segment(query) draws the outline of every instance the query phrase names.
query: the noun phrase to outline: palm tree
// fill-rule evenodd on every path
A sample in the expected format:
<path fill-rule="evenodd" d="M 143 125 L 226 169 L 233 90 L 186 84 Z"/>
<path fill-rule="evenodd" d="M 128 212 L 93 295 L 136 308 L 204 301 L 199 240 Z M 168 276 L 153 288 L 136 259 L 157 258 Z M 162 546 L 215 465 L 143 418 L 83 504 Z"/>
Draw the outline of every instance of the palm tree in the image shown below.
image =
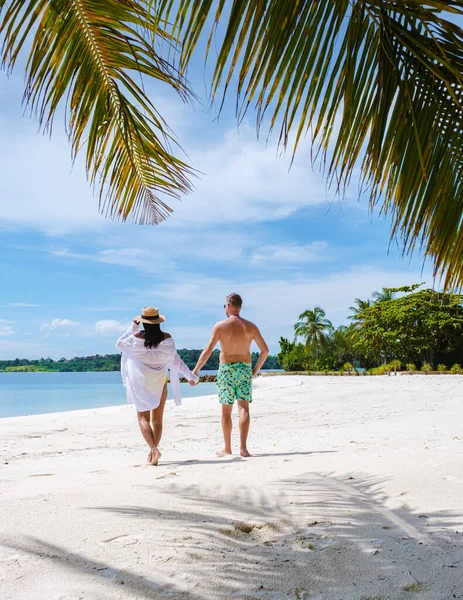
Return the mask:
<path fill-rule="evenodd" d="M 375 304 L 376 303 L 383 302 L 393 300 L 395 297 L 395 293 L 388 288 L 383 287 L 380 292 L 375 291 L 372 295 Z"/>
<path fill-rule="evenodd" d="M 307 351 L 311 346 L 314 347 L 316 359 L 318 359 L 318 350 L 319 346 L 325 344 L 327 340 L 327 333 L 333 330 L 333 325 L 326 317 L 325 311 L 321 307 L 316 307 L 312 310 L 307 310 L 300 314 L 298 318 L 300 320 L 294 325 L 294 329 L 296 340 L 299 336 L 305 339 L 305 346 Z"/>
<path fill-rule="evenodd" d="M 361 315 L 365 310 L 371 306 L 371 299 L 363 300 L 359 298 L 355 298 L 353 306 L 349 307 L 349 310 L 353 313 L 347 317 L 348 319 L 357 321 L 361 319 Z"/>
<path fill-rule="evenodd" d="M 59 108 L 66 106 L 67 125 L 74 155 L 87 137 L 87 167 L 90 178 L 99 188 L 102 209 L 111 216 L 155 223 L 170 213 L 163 195 L 181 195 L 190 189 L 191 169 L 171 152 L 172 135 L 135 76 L 136 72 L 170 85 L 186 98 L 189 92 L 182 77 L 195 55 L 195 47 L 204 48 L 212 64 L 211 97 L 221 103 L 230 90 L 237 89 L 237 119 L 242 119 L 250 107 L 255 107 L 258 130 L 268 115 L 268 129 L 279 128 L 279 143 L 296 151 L 307 132 L 315 152 L 326 167 L 326 180 L 342 193 L 359 167 L 373 207 L 379 204 L 392 221 L 392 237 L 401 236 L 405 253 L 420 245 L 448 286 L 463 283 L 463 30 L 445 15 L 463 16 L 463 8 L 459 0 L 434 0 L 430 2 L 386 0 L 327 0 L 323 2 L 276 0 L 246 0 L 230 2 L 205 0 L 0 0 L 0 43 L 4 68 L 13 69 L 19 53 L 33 35 L 27 66 L 25 100 L 37 114 L 43 127 L 49 128 Z M 180 74 L 171 65 L 179 64 Z M 163 59 L 163 48 L 170 48 Z"/>

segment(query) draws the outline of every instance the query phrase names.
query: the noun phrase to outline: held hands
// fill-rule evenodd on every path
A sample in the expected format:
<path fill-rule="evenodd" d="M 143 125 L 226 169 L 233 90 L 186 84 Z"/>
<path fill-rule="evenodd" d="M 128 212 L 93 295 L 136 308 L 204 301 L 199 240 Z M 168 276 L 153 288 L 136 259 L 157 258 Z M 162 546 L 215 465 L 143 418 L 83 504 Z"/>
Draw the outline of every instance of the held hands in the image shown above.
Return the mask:
<path fill-rule="evenodd" d="M 140 324 L 140 321 L 136 319 L 133 319 L 133 323 L 137 326 L 141 325 Z"/>
<path fill-rule="evenodd" d="M 193 373 L 194 378 L 190 380 L 189 381 L 189 385 L 193 387 L 197 385 L 199 382 L 199 377 L 198 375 L 194 370 Z"/>

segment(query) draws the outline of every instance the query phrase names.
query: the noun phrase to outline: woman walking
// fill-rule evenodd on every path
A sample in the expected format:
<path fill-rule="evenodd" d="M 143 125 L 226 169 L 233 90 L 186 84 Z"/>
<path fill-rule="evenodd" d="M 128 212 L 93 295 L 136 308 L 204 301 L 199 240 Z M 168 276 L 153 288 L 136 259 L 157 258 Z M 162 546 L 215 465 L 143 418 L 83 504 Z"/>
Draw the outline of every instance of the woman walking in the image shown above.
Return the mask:
<path fill-rule="evenodd" d="M 176 405 L 181 404 L 180 389 L 178 375 L 179 371 L 186 377 L 191 385 L 195 385 L 199 380 L 198 376 L 193 374 L 177 353 L 175 343 L 171 336 L 161 330 L 160 324 L 165 321 L 165 316 L 160 314 L 156 307 L 144 307 L 141 314 L 134 319 L 130 327 L 116 342 L 116 348 L 122 351 L 121 368 L 122 379 L 127 392 L 127 401 L 136 405 L 139 427 L 144 438 L 150 449 L 147 461 L 150 465 L 156 466 L 161 456 L 158 447 L 162 435 L 164 406 L 167 398 L 168 369 L 170 372 L 171 387 Z M 140 323 L 143 323 L 143 330 L 140 330 Z"/>

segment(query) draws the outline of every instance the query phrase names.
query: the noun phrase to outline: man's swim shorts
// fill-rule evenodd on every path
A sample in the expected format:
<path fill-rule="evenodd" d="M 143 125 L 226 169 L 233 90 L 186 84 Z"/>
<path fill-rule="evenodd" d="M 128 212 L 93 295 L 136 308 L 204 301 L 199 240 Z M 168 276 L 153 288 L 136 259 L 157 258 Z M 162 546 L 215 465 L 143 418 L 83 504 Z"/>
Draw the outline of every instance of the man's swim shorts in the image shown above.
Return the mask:
<path fill-rule="evenodd" d="M 217 376 L 217 384 L 219 400 L 221 404 L 226 404 L 233 405 L 235 400 L 252 402 L 252 367 L 250 363 L 245 362 L 221 363 Z"/>

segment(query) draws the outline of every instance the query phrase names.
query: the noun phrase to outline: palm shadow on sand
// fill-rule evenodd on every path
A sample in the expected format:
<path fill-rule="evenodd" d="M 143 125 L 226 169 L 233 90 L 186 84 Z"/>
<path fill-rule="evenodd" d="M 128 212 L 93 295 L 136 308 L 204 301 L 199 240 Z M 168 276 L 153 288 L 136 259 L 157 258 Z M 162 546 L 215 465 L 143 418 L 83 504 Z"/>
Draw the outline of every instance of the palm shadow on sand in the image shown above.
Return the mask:
<path fill-rule="evenodd" d="M 157 494 L 167 495 L 169 508 L 158 508 L 156 494 L 148 507 L 145 503 L 131 505 L 90 506 L 81 510 L 98 515 L 96 520 L 107 519 L 113 530 L 144 532 L 135 546 L 127 546 L 126 562 L 132 566 L 146 552 L 161 545 L 166 556 L 177 557 L 182 570 L 188 573 L 192 583 L 191 590 L 176 584 L 175 579 L 166 587 L 166 567 L 160 564 L 145 565 L 146 574 L 142 576 L 127 567 L 120 570 L 109 555 L 105 561 L 55 544 L 51 541 L 27 538 L 4 541 L 4 545 L 34 557 L 42 570 L 50 561 L 66 578 L 72 570 L 84 574 L 87 587 L 84 600 L 93 600 L 91 580 L 104 577 L 109 570 L 116 573 L 114 580 L 105 582 L 106 595 L 97 599 L 169 597 L 188 600 L 265 599 L 309 597 L 325 600 L 371 598 L 392 600 L 402 598 L 407 591 L 421 591 L 423 597 L 439 600 L 462 597 L 461 570 L 463 555 L 460 538 L 463 516 L 444 511 L 422 514 L 414 512 L 402 501 L 386 496 L 382 489 L 384 480 L 353 472 L 342 476 L 329 473 L 305 473 L 300 476 L 251 488 L 236 488 L 234 492 L 218 489 L 214 482 L 185 485 L 152 486 Z M 80 545 L 76 529 L 76 540 L 70 540 L 70 548 Z M 170 563 L 170 570 L 180 568 Z"/>

